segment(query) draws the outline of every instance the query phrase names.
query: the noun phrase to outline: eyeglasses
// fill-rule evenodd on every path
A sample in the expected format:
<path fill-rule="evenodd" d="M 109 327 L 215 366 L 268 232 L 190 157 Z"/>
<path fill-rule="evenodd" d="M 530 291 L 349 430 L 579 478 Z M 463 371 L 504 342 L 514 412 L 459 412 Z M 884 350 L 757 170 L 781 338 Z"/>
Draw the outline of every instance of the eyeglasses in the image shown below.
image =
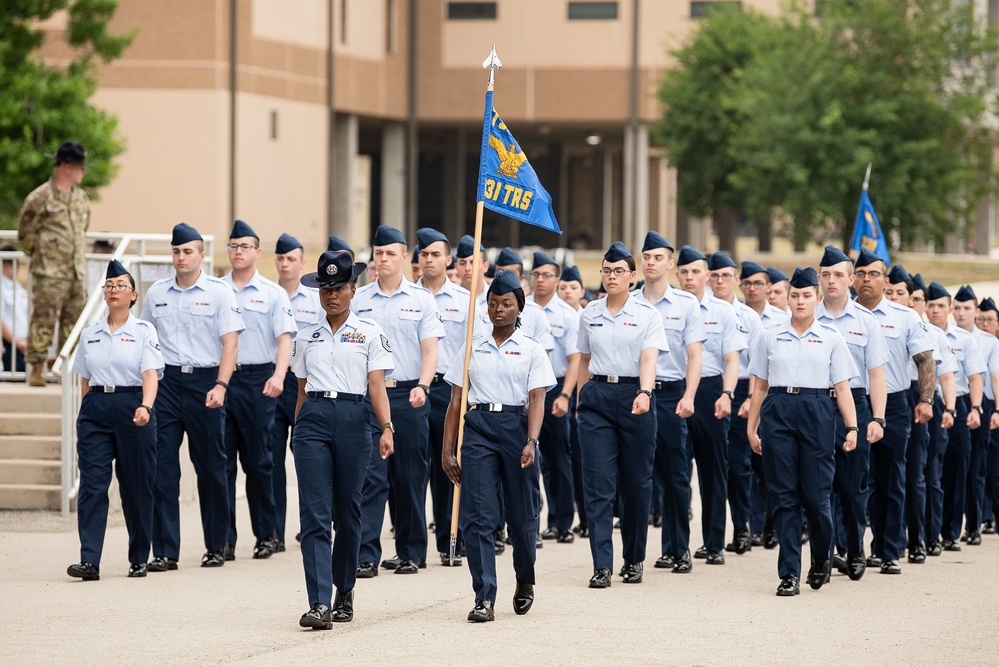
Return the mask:
<path fill-rule="evenodd" d="M 257 246 L 250 244 L 239 244 L 231 243 L 226 246 L 229 250 L 240 250 L 245 252 L 256 249 Z"/>
<path fill-rule="evenodd" d="M 767 283 L 762 281 L 742 281 L 740 285 L 744 288 L 751 288 L 760 289 L 766 286 Z"/>
<path fill-rule="evenodd" d="M 535 279 L 545 279 L 545 280 L 554 278 L 556 275 L 550 272 L 544 272 L 532 271 L 531 276 Z"/>
<path fill-rule="evenodd" d="M 980 324 L 995 324 L 999 323 L 999 319 L 994 318 L 990 317 L 976 317 L 974 321 Z"/>
<path fill-rule="evenodd" d="M 862 280 L 866 278 L 869 278 L 873 280 L 879 279 L 885 275 L 883 272 L 877 271 L 855 271 L 855 277 Z"/>
<path fill-rule="evenodd" d="M 925 299 L 922 297 L 912 297 L 913 304 L 914 303 L 924 303 Z"/>
<path fill-rule="evenodd" d="M 116 284 L 112 285 L 103 285 L 103 292 L 113 292 L 118 293 L 134 289 L 130 285 L 124 284 Z"/>
<path fill-rule="evenodd" d="M 716 280 L 714 281 L 723 280 L 733 280 L 737 277 L 733 274 L 725 274 L 713 273 L 709 275 L 709 280 Z"/>
<path fill-rule="evenodd" d="M 612 269 L 610 268 L 602 268 L 600 271 L 600 275 L 605 277 L 612 275 L 620 277 L 625 275 L 630 270 L 623 267 L 617 267 Z"/>

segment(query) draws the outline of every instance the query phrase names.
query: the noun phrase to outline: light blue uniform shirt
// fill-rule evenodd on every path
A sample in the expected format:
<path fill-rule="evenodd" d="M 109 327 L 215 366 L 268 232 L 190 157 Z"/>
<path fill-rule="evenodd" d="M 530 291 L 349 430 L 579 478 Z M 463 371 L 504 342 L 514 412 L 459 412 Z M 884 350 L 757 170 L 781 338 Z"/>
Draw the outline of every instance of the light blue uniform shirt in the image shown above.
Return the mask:
<path fill-rule="evenodd" d="M 814 320 L 810 327 L 800 336 L 794 331 L 790 320 L 765 329 L 757 341 L 751 356 L 750 373 L 768 382 L 771 387 L 793 387 L 819 389 L 833 388 L 837 383 L 858 377 L 858 370 L 843 338 L 835 327 Z"/>
<path fill-rule="evenodd" d="M 895 303 L 886 298 L 882 297 L 879 303 L 871 310 L 877 318 L 889 352 L 889 361 L 885 365 L 887 393 L 892 394 L 908 389 L 911 383 L 909 376 L 909 365 L 915 355 L 933 350 L 934 346 L 928 327 L 912 309 Z"/>
<path fill-rule="evenodd" d="M 630 295 L 628 299 L 616 315 L 611 315 L 607 308 L 606 299 L 592 301 L 582 310 L 577 346 L 581 353 L 590 354 L 589 371 L 591 375 L 611 375 L 638 377 L 640 373 L 640 358 L 643 350 L 652 348 L 664 352 L 671 352 L 659 311 L 648 303 Z"/>
<path fill-rule="evenodd" d="M 299 331 L 309 324 L 313 324 L 326 317 L 321 305 L 318 289 L 306 287 L 299 283 L 295 291 L 289 298 L 293 317 L 297 327 L 296 331 Z"/>
<path fill-rule="evenodd" d="M 555 346 L 555 342 L 550 330 L 549 322 L 543 310 L 533 302 L 527 300 L 524 311 L 520 315 L 522 331 L 529 337 L 540 343 L 545 350 L 552 350 Z M 474 330 L 474 336 L 486 336 L 492 334 L 492 324 L 488 317 L 487 292 L 477 295 L 476 320 Z"/>
<path fill-rule="evenodd" d="M 702 353 L 702 378 L 722 375 L 724 371 L 724 355 L 733 352 L 740 352 L 748 348 L 748 336 L 738 328 L 738 317 L 732 304 L 721 300 L 713 296 L 709 289 L 705 289 L 700 305 L 706 336 Z"/>
<path fill-rule="evenodd" d="M 999 339 L 977 327 L 973 328 L 972 333 L 978 345 L 983 358 L 987 367 L 987 371 L 983 373 L 983 381 L 985 394 L 987 398 L 994 401 L 994 393 L 992 388 L 991 373 L 999 370 Z"/>
<path fill-rule="evenodd" d="M 244 331 L 244 323 L 231 287 L 220 279 L 202 272 L 192 286 L 182 290 L 173 277 L 158 281 L 149 288 L 145 296 L 141 318 L 155 324 L 164 361 L 170 366 L 190 366 L 202 368 L 218 366 L 222 350 L 221 337 L 225 334 Z"/>
<path fill-rule="evenodd" d="M 389 341 L 394 360 L 394 369 L 390 374 L 392 379 L 400 381 L 411 381 L 419 379 L 422 356 L 421 341 L 430 338 L 444 338 L 445 330 L 434 297 L 424 288 L 416 285 L 403 277 L 397 291 L 390 296 L 382 291 L 377 280 L 358 289 L 351 303 L 351 310 L 363 319 L 372 319 L 382 328 Z"/>
<path fill-rule="evenodd" d="M 749 369 L 750 354 L 756 341 L 763 332 L 764 327 L 759 314 L 749 306 L 737 300 L 731 301 L 737 317 L 737 328 L 747 337 L 747 347 L 740 351 L 739 370 L 738 379 L 743 380 L 750 378 Z"/>
<path fill-rule="evenodd" d="M 786 311 L 778 308 L 767 302 L 765 302 L 763 312 L 759 315 L 764 329 L 768 328 L 774 324 L 788 321 L 791 315 Z"/>
<path fill-rule="evenodd" d="M 546 393 L 556 385 L 556 378 L 546 352 L 540 344 L 518 329 L 497 348 L 492 335 L 474 337 L 469 368 L 468 404 L 496 403 L 515 406 L 524 406 L 528 405 L 530 389 L 545 388 Z M 462 371 L 465 349 L 464 343 L 451 361 L 449 370 L 444 379 L 453 386 L 462 386 Z"/>
<path fill-rule="evenodd" d="M 669 352 L 660 354 L 657 363 L 656 380 L 665 382 L 685 379 L 687 374 L 687 345 L 705 341 L 706 335 L 697 298 L 683 290 L 677 290 L 668 284 L 663 295 L 654 305 L 646 299 L 642 289 L 636 289 L 630 294 L 641 301 L 653 305 L 661 315 L 668 344 Z"/>
<path fill-rule="evenodd" d="M 243 289 L 237 289 L 233 281 L 231 272 L 222 278 L 234 292 L 237 304 L 242 313 L 245 327 L 239 337 L 237 364 L 259 364 L 274 363 L 277 351 L 277 338 L 284 334 L 294 334 L 298 332 L 287 293 L 280 285 L 263 277 L 257 270 Z"/>
<path fill-rule="evenodd" d="M 325 316 L 320 321 L 307 326 L 298 332 L 292 347 L 292 367 L 297 378 L 306 379 L 306 391 L 331 391 L 363 395 L 367 392 L 369 372 L 377 370 L 391 371 L 393 367 L 393 357 L 388 340 L 381 328 L 372 320 L 360 318 L 351 312 L 342 326 L 335 332 L 331 331 L 329 323 Z"/>
<path fill-rule="evenodd" d="M 438 360 L 436 373 L 441 374 L 446 373 L 453 358 L 459 348 L 463 346 L 467 335 L 467 316 L 469 304 L 469 291 L 449 280 L 445 280 L 443 285 L 437 293 L 433 295 L 437 305 L 445 331 L 445 337 L 438 342 Z M 416 284 L 423 287 L 422 277 Z"/>
<path fill-rule="evenodd" d="M 551 352 L 551 361 L 553 369 L 557 378 L 564 378 L 568 368 L 568 355 L 580 353 L 577 346 L 579 326 L 579 313 L 557 296 L 553 294 L 548 302 L 544 307 L 537 304 L 532 294 L 527 297 L 527 303 L 532 303 L 538 306 L 546 316 L 549 324 L 549 330 L 554 341 L 554 346 Z"/>
<path fill-rule="evenodd" d="M 827 312 L 824 300 L 818 304 L 814 313 L 816 319 L 837 329 L 843 337 L 852 356 L 859 373 L 857 377 L 851 379 L 850 384 L 851 388 L 863 388 L 868 395 L 870 391 L 870 371 L 886 364 L 890 357 L 877 318 L 868 310 L 854 301 L 848 299 L 842 312 L 834 317 Z"/>
<path fill-rule="evenodd" d="M 970 375 L 987 373 L 987 366 L 976 341 L 972 334 L 950 323 L 945 331 L 949 346 L 958 363 L 958 369 L 955 373 L 956 393 L 958 397 L 970 394 L 969 379 Z"/>
<path fill-rule="evenodd" d="M 129 387 L 142 386 L 142 372 L 156 368 L 158 378 L 162 377 L 164 365 L 155 328 L 149 322 L 136 318 L 130 314 L 122 327 L 113 333 L 109 329 L 107 318 L 94 321 L 85 327 L 81 333 L 79 345 L 72 371 L 89 380 L 90 386 L 104 386 Z"/>
<path fill-rule="evenodd" d="M 921 320 L 924 328 L 927 332 L 933 344 L 933 358 L 936 365 L 936 378 L 948 372 L 957 372 L 957 363 L 949 348 L 945 333 L 940 329 Z M 915 362 L 910 359 L 909 366 L 909 376 L 911 382 L 918 382 L 918 370 Z"/>

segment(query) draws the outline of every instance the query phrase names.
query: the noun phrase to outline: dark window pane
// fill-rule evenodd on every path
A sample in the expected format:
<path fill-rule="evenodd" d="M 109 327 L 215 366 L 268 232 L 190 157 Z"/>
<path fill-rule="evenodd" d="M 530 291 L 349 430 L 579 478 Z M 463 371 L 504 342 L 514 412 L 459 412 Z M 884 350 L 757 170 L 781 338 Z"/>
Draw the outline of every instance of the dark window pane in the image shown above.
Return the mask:
<path fill-rule="evenodd" d="M 737 1 L 693 1 L 691 4 L 691 19 L 704 18 L 710 15 L 712 12 L 724 10 L 741 10 L 741 2 Z"/>
<path fill-rule="evenodd" d="M 470 19 L 489 20 L 497 18 L 497 2 L 448 2 L 447 7 L 447 16 L 449 20 L 464 19 Z"/>
<path fill-rule="evenodd" d="M 568 2 L 568 19 L 618 19 L 618 2 Z"/>

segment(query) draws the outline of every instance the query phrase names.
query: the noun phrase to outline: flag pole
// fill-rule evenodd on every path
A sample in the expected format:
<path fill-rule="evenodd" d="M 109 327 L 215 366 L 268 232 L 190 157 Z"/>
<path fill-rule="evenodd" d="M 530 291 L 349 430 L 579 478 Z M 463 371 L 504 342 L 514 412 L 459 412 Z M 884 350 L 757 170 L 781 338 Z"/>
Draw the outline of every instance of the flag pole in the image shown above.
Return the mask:
<path fill-rule="evenodd" d="M 869 182 L 870 177 L 872 169 L 872 162 L 869 162 L 867 168 L 865 176 L 862 187 L 864 191 L 868 190 Z"/>
<path fill-rule="evenodd" d="M 472 341 L 476 314 L 477 290 L 482 279 L 481 272 L 481 243 L 484 203 L 482 199 L 477 198 L 473 247 L 472 279 L 470 287 L 468 317 L 466 332 L 460 408 L 456 447 L 456 457 L 459 468 L 461 464 L 461 452 L 469 387 L 469 367 L 472 349 Z M 456 555 L 461 486 L 455 485 L 453 498 L 449 550 L 449 560 L 453 566 Z M 482 65 L 484 69 L 488 69 L 487 100 L 491 99 L 489 95 L 494 89 L 494 71 L 502 67 L 502 62 L 497 56 L 494 44 L 490 53 Z M 493 109 L 485 108 L 483 132 L 487 132 Z"/>

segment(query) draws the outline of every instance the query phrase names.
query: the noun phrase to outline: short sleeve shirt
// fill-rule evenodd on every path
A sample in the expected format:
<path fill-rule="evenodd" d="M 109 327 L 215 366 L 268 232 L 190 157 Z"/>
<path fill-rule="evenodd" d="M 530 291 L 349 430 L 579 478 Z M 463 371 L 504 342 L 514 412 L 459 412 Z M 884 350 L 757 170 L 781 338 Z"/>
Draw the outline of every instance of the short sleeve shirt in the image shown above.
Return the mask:
<path fill-rule="evenodd" d="M 491 335 L 477 336 L 473 339 L 471 360 L 469 366 L 469 404 L 494 403 L 517 406 L 527 406 L 531 389 L 545 388 L 546 392 L 555 386 L 556 378 L 550 361 L 543 347 L 517 328 L 510 337 L 498 347 Z M 453 386 L 462 386 L 465 346 L 462 345 L 451 362 L 445 380 Z"/>
<path fill-rule="evenodd" d="M 142 385 L 142 374 L 149 370 L 157 369 L 157 377 L 161 378 L 164 365 L 156 331 L 151 323 L 129 315 L 122 327 L 112 333 L 105 318 L 92 322 L 83 329 L 72 371 L 89 380 L 91 386 L 137 387 Z"/>
<path fill-rule="evenodd" d="M 554 342 L 554 346 L 551 351 L 551 360 L 554 371 L 557 378 L 563 378 L 568 370 L 568 356 L 579 353 L 577 346 L 579 323 L 579 313 L 556 295 L 553 295 L 545 306 L 539 306 L 532 295 L 527 297 L 527 302 L 537 304 L 548 319 L 550 333 Z"/>
<path fill-rule="evenodd" d="M 367 391 L 368 375 L 371 371 L 380 370 L 391 371 L 393 367 L 393 355 L 386 335 L 374 321 L 362 318 L 351 312 L 337 331 L 333 332 L 326 318 L 305 327 L 297 334 L 292 347 L 292 367 L 297 378 L 306 379 L 306 391 L 331 391 L 364 395 Z"/>
<path fill-rule="evenodd" d="M 647 300 L 642 289 L 636 289 L 631 294 L 638 300 L 653 305 L 661 315 L 670 352 L 659 354 L 656 377 L 660 381 L 677 381 L 685 378 L 687 373 L 687 346 L 694 343 L 702 343 L 706 338 L 703 321 L 697 299 L 691 294 L 667 285 L 662 297 L 654 304 Z"/>
<path fill-rule="evenodd" d="M 767 328 L 759 338 L 751 356 L 750 374 L 768 382 L 771 387 L 793 387 L 819 389 L 830 389 L 840 382 L 849 380 L 858 375 L 857 368 L 842 336 L 836 328 L 815 320 L 803 334 L 797 334 L 790 321 Z"/>
<path fill-rule="evenodd" d="M 257 271 L 243 288 L 237 289 L 233 281 L 231 272 L 222 278 L 232 289 L 243 317 L 245 327 L 239 336 L 237 364 L 265 364 L 274 362 L 277 350 L 277 337 L 286 334 L 295 334 L 298 330 L 287 293 L 280 285 L 263 277 Z"/>
<path fill-rule="evenodd" d="M 909 370 L 910 361 L 915 355 L 932 350 L 934 346 L 928 327 L 912 309 L 895 303 L 883 297 L 871 311 L 877 318 L 889 352 L 889 359 L 885 366 L 887 393 L 892 394 L 908 389 L 910 385 Z"/>
<path fill-rule="evenodd" d="M 652 348 L 668 353 L 670 349 L 664 330 L 662 318 L 658 310 L 649 304 L 631 295 L 619 311 L 613 315 L 608 311 L 606 299 L 591 301 L 582 312 L 578 340 L 578 349 L 585 354 L 590 354 L 589 372 L 594 375 L 614 375 L 636 377 L 640 374 L 640 358 L 643 350 Z"/>
<path fill-rule="evenodd" d="M 814 314 L 816 319 L 837 329 L 845 340 L 859 372 L 858 376 L 851 379 L 850 388 L 863 388 L 868 394 L 870 390 L 869 371 L 885 365 L 889 359 L 888 351 L 877 318 L 868 310 L 854 301 L 848 299 L 843 311 L 834 317 L 826 310 L 824 301 L 818 304 Z"/>
<path fill-rule="evenodd" d="M 737 315 L 732 304 L 716 298 L 706 289 L 700 302 L 700 306 L 706 335 L 702 355 L 702 377 L 710 377 L 722 375 L 724 371 L 724 356 L 732 352 L 740 352 L 748 348 L 748 336 L 739 329 Z"/>
<path fill-rule="evenodd" d="M 438 293 L 432 293 L 437 305 L 445 332 L 445 337 L 439 341 L 438 360 L 436 372 L 440 374 L 446 373 L 453 358 L 457 351 L 465 342 L 467 331 L 467 316 L 469 304 L 469 291 L 456 284 L 446 279 Z M 422 279 L 416 283 L 423 287 Z"/>

